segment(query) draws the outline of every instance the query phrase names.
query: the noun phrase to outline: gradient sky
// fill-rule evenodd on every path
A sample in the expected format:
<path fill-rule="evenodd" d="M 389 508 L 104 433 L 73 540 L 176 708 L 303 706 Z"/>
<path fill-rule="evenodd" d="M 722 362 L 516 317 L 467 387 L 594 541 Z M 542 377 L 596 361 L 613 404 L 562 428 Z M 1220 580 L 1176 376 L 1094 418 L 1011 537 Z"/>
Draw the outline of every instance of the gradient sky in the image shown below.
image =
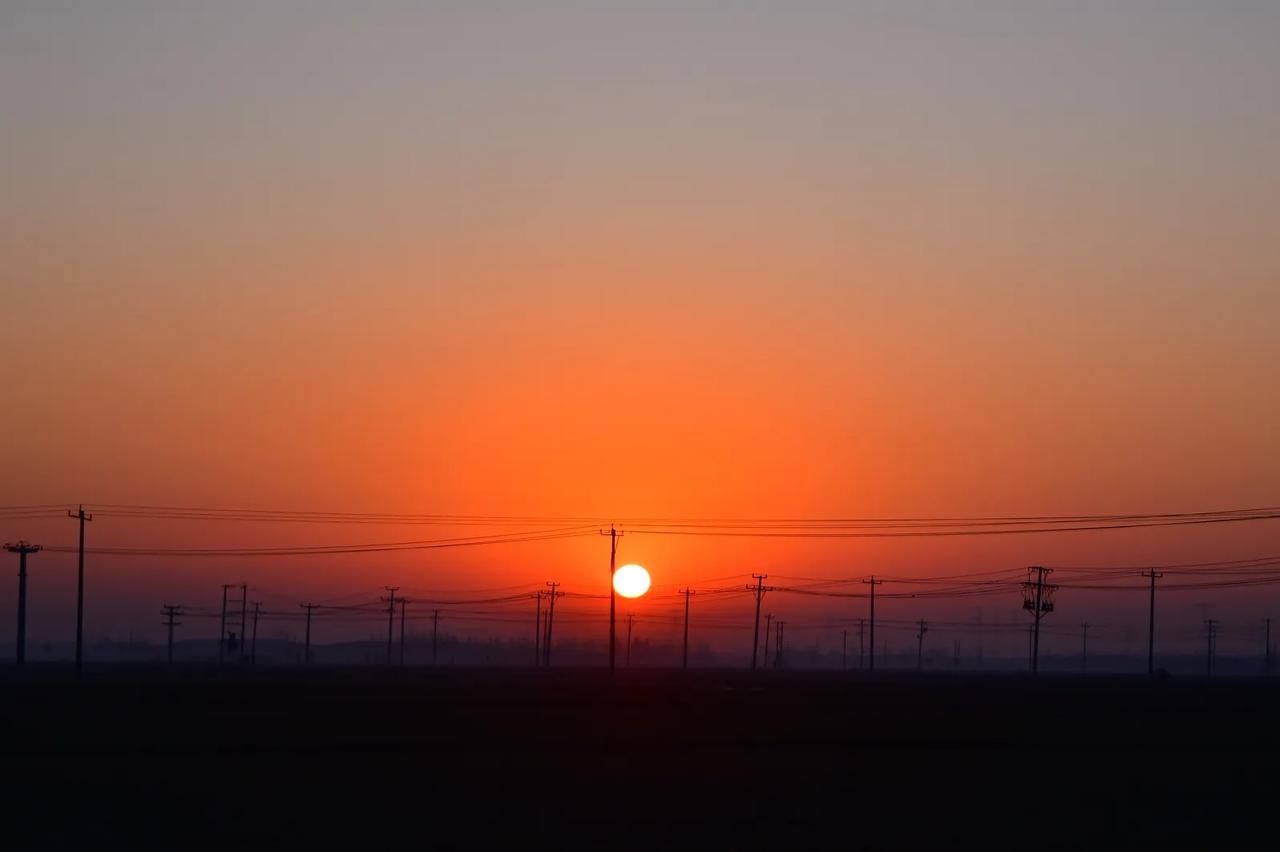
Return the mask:
<path fill-rule="evenodd" d="M 218 3 L 5 3 L 0 4 L 0 291 L 8 320 L 1 342 L 0 505 L 71 501 L 367 511 L 760 517 L 1181 511 L 1276 504 L 1280 477 L 1280 8 L 1272 3 Z M 651 563 L 661 584 L 763 569 L 841 575 L 1096 561 L 1111 563 L 1247 557 L 1280 552 L 1274 522 L 1203 530 L 938 542 L 780 543 L 627 539 L 624 557 Z M 248 571 L 274 587 L 338 593 L 383 585 L 479 587 L 546 579 L 591 583 L 604 568 L 598 540 L 297 566 L 111 565 L 112 613 L 91 613 L 91 632 L 151 623 L 160 599 L 207 597 Z M 351 530 L 118 524 L 93 528 L 98 544 L 351 541 Z M 49 553 L 32 630 L 60 637 L 72 561 Z M 70 544 L 72 524 L 29 528 L 6 520 L 0 534 Z"/>

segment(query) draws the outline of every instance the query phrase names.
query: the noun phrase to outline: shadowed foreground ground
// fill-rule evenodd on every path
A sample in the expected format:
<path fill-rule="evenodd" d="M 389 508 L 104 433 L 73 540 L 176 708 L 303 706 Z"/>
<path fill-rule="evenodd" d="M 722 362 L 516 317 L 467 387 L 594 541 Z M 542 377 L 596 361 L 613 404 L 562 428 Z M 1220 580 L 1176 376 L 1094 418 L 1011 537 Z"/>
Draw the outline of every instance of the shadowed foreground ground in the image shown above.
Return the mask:
<path fill-rule="evenodd" d="M 18 848 L 59 848 L 71 842 L 172 842 L 172 848 L 302 847 L 346 841 L 353 848 L 482 848 L 502 844 L 602 848 L 1077 848 L 1083 845 L 1146 848 L 1173 841 L 1239 846 L 1254 831 L 1271 838 L 1280 738 L 1280 681 L 1040 677 L 860 677 L 856 675 L 628 672 L 611 685 L 601 672 L 519 670 L 175 669 L 117 667 L 90 671 L 84 683 L 70 682 L 67 670 L 33 669 L 20 681 L 11 671 L 0 679 L 6 829 Z"/>

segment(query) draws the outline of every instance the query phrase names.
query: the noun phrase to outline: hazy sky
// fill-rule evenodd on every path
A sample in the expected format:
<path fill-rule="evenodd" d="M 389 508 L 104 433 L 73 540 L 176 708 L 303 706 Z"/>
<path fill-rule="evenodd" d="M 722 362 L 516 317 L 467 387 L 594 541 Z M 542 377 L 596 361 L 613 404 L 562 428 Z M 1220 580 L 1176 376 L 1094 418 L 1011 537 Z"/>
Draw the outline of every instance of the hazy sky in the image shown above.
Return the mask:
<path fill-rule="evenodd" d="M 247 3 L 2 2 L 0 6 L 0 293 L 8 320 L 1 342 L 0 505 L 71 501 L 395 511 L 779 516 L 1174 511 L 1276 504 L 1280 477 L 1280 7 L 1273 3 Z M 628 543 L 631 556 L 670 566 L 670 582 L 764 565 L 858 573 L 877 563 L 913 570 L 1081 559 L 1233 558 L 1277 552 L 1275 523 L 1208 531 L 915 544 Z M 325 567 L 323 582 L 347 589 L 464 568 L 477 583 L 586 579 L 600 542 Z M 350 538 L 349 530 L 201 530 L 208 542 Z M 101 525 L 92 532 L 105 544 L 188 535 L 171 527 Z M 29 529 L 5 520 L 2 536 L 72 540 L 71 525 Z M 213 595 L 223 573 L 204 565 L 174 581 Z M 65 584 L 68 560 L 48 554 L 49 569 Z M 281 584 L 301 582 L 296 568 L 273 568 Z"/>

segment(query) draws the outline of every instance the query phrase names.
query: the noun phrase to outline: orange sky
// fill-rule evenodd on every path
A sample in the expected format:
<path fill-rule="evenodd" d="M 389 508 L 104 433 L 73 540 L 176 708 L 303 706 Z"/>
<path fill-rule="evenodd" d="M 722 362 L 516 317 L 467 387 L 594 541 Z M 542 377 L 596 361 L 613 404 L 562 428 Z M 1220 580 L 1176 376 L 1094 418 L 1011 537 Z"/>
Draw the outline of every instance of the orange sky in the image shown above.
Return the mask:
<path fill-rule="evenodd" d="M 555 5 L 540 13 L 380 12 L 278 10 L 238 14 L 9 9 L 0 28 L 0 105 L 11 119 L 0 211 L 6 333 L 0 341 L 2 505 L 70 501 L 368 511 L 745 517 L 1028 514 L 1188 510 L 1275 505 L 1280 474 L 1280 289 L 1275 241 L 1280 192 L 1274 14 L 977 14 L 811 11 L 589 13 Z M 762 570 L 827 576 L 1081 562 L 1185 561 L 1275 554 L 1277 522 L 1196 530 L 951 541 L 823 543 L 627 538 L 625 558 L 651 564 L 660 584 Z M 134 598 L 215 597 L 218 585 L 251 574 L 301 597 L 401 585 L 476 588 L 555 579 L 585 585 L 604 571 L 600 540 L 572 542 L 247 567 L 112 564 L 113 614 L 93 613 L 95 630 L 149 623 Z M 99 544 L 345 541 L 352 530 L 94 523 Z M 69 560 L 46 554 L 53 593 L 32 606 L 48 620 L 65 611 Z M 31 528 L 4 520 L 2 536 L 70 543 L 71 523 Z M 382 539 L 430 537 L 419 530 L 377 530 Z"/>

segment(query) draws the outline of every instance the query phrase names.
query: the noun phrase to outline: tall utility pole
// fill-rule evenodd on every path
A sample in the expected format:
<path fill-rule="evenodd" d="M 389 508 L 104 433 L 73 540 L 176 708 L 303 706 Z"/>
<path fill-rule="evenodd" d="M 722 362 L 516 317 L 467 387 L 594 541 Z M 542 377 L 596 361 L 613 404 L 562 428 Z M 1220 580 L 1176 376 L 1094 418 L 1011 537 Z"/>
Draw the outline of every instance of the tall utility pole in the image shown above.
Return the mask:
<path fill-rule="evenodd" d="M 842 670 L 847 670 L 847 650 L 848 630 L 846 629 L 842 631 L 842 653 L 841 657 L 842 665 Z"/>
<path fill-rule="evenodd" d="M 389 666 L 392 661 L 393 632 L 395 609 L 395 594 L 399 589 L 399 587 L 394 587 L 384 586 L 384 589 L 389 593 L 387 598 L 381 599 L 388 603 L 388 627 L 386 647 L 386 661 Z"/>
<path fill-rule="evenodd" d="M 763 666 L 768 669 L 769 665 L 770 644 L 775 641 L 772 638 L 772 621 L 773 617 L 771 613 L 766 613 L 765 618 L 764 645 Z"/>
<path fill-rule="evenodd" d="M 234 587 L 234 584 L 222 584 L 222 602 L 220 622 L 220 633 L 218 643 L 218 659 L 221 666 L 225 661 L 225 652 L 227 644 L 226 626 L 228 597 L 228 590 Z"/>
<path fill-rule="evenodd" d="M 877 580 L 874 575 L 861 581 L 870 586 L 870 595 L 869 614 L 870 628 L 869 632 L 870 644 L 869 669 L 874 672 L 875 666 L 875 587 L 885 581 Z"/>
<path fill-rule="evenodd" d="M 435 666 L 437 662 L 438 632 L 439 610 L 435 609 L 433 613 L 432 644 L 432 665 Z"/>
<path fill-rule="evenodd" d="M 551 657 L 552 635 L 554 616 L 555 600 L 563 594 L 557 591 L 560 582 L 548 582 L 547 585 L 551 588 L 548 593 L 549 601 L 546 632 L 546 642 L 543 650 L 544 654 L 544 665 L 549 668 L 551 664 Z"/>
<path fill-rule="evenodd" d="M 634 614 L 627 614 L 627 635 L 625 655 L 625 667 L 630 669 L 631 645 L 632 635 L 634 623 Z"/>
<path fill-rule="evenodd" d="M 1272 618 L 1268 617 L 1265 620 L 1264 671 L 1264 675 L 1268 676 L 1271 674 L 1272 662 L 1272 655 L 1270 635 Z"/>
<path fill-rule="evenodd" d="M 17 607 L 17 638 L 15 656 L 17 666 L 22 667 L 25 663 L 26 617 L 27 569 L 27 556 L 42 549 L 42 545 L 34 545 L 22 540 L 15 543 L 9 543 L 4 546 L 7 551 L 18 554 L 19 558 L 19 587 Z"/>
<path fill-rule="evenodd" d="M 173 661 L 173 651 L 174 627 L 181 624 L 181 622 L 176 622 L 175 617 L 183 614 L 181 605 L 163 605 L 163 614 L 166 620 L 162 623 L 167 627 L 167 663 L 171 665 Z"/>
<path fill-rule="evenodd" d="M 535 640 L 534 667 L 539 667 L 541 656 L 541 636 L 542 626 L 541 605 L 544 592 L 540 590 L 535 593 L 536 603 Z"/>
<path fill-rule="evenodd" d="M 254 602 L 253 620 L 252 625 L 252 638 L 250 648 L 250 663 L 256 666 L 256 642 L 257 630 L 261 606 L 261 602 Z"/>
<path fill-rule="evenodd" d="M 923 641 L 924 635 L 928 632 L 927 621 L 921 619 L 918 623 L 918 628 L 917 637 L 918 641 L 917 668 L 919 672 L 922 668 L 922 657 Z"/>
<path fill-rule="evenodd" d="M 695 592 L 690 588 L 686 588 L 683 592 L 685 599 L 683 640 L 682 663 L 682 669 L 687 670 L 688 666 L 688 647 L 689 625 L 689 606 L 690 596 Z"/>
<path fill-rule="evenodd" d="M 1158 572 L 1153 569 L 1149 571 L 1140 571 L 1141 576 L 1150 578 L 1149 621 L 1148 675 L 1154 674 L 1154 624 L 1156 580 L 1163 576 L 1163 572 Z"/>
<path fill-rule="evenodd" d="M 83 658 L 83 626 L 84 604 L 84 565 L 85 543 L 85 523 L 92 520 L 92 515 L 86 514 L 81 504 L 77 513 L 68 511 L 68 516 L 79 521 L 78 573 L 77 586 L 77 608 L 75 662 L 76 671 L 78 677 L 82 675 Z"/>
<path fill-rule="evenodd" d="M 399 665 L 403 667 L 405 663 L 405 631 L 406 609 L 407 599 L 402 597 L 400 603 L 400 626 L 399 649 Z"/>
<path fill-rule="evenodd" d="M 304 603 L 299 606 L 306 610 L 305 624 L 304 655 L 304 664 L 310 664 L 311 630 L 312 611 L 318 605 L 311 603 Z"/>
<path fill-rule="evenodd" d="M 782 655 L 783 651 L 783 638 L 785 623 L 783 620 L 778 620 L 775 626 L 775 645 L 774 668 L 777 669 L 781 668 Z"/>
<path fill-rule="evenodd" d="M 1038 672 L 1038 659 L 1040 623 L 1043 616 L 1054 609 L 1052 596 L 1057 587 L 1044 582 L 1045 578 L 1053 570 L 1040 566 L 1028 567 L 1028 580 L 1022 584 L 1024 591 L 1024 601 L 1023 608 L 1032 611 L 1033 617 L 1031 644 L 1031 670 L 1033 674 Z"/>
<path fill-rule="evenodd" d="M 859 650 L 859 669 L 864 668 L 865 647 L 864 649 L 865 627 L 865 619 L 858 618 Z"/>
<path fill-rule="evenodd" d="M 1088 623 L 1081 623 L 1081 672 L 1087 671 L 1087 635 Z"/>
<path fill-rule="evenodd" d="M 611 524 L 610 528 L 607 532 L 602 530 L 600 535 L 608 535 L 610 539 L 610 553 L 609 566 L 610 576 L 609 585 L 610 603 L 609 626 L 609 669 L 611 677 L 615 673 L 616 652 L 616 591 L 614 587 L 614 581 L 616 570 L 617 539 L 624 534 Z M 554 597 L 551 605 L 554 606 Z"/>
<path fill-rule="evenodd" d="M 245 646 L 247 619 L 247 584 L 240 584 L 242 594 L 241 603 L 242 607 L 238 650 L 240 662 L 244 662 L 246 658 L 245 653 Z"/>
<path fill-rule="evenodd" d="M 753 636 L 752 671 L 756 671 L 757 667 L 759 639 L 760 635 L 759 630 L 761 603 L 763 594 L 771 589 L 763 586 L 763 580 L 767 578 L 767 574 L 753 574 L 752 578 L 756 580 L 755 586 L 747 585 L 746 590 L 755 592 L 755 618 Z M 766 625 L 765 639 L 767 656 L 768 630 Z"/>
<path fill-rule="evenodd" d="M 1216 653 L 1216 649 L 1217 627 L 1218 623 L 1216 619 L 1209 618 L 1204 620 L 1206 631 L 1207 648 L 1206 665 L 1206 675 L 1211 676 L 1214 674 L 1214 669 Z"/>

